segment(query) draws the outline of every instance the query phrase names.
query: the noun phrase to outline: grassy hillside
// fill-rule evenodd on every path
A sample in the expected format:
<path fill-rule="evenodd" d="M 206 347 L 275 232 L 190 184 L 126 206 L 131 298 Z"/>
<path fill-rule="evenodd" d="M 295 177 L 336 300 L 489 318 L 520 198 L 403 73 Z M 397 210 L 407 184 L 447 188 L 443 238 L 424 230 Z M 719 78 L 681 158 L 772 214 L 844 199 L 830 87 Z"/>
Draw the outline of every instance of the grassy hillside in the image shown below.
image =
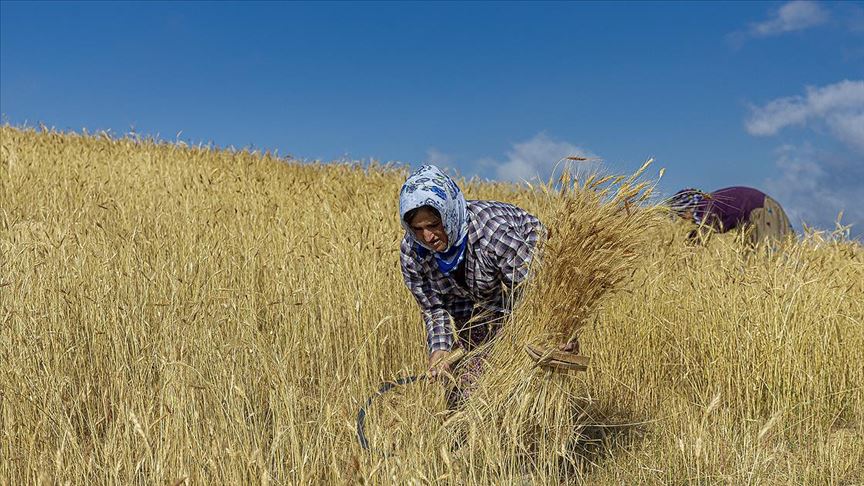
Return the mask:
<path fill-rule="evenodd" d="M 583 352 L 594 360 L 587 374 L 554 376 L 532 369 L 506 368 L 509 377 L 524 384 L 510 397 L 491 384 L 457 417 L 445 417 L 442 387 L 424 382 L 406 386 L 377 401 L 367 420 L 370 441 L 388 454 L 365 454 L 357 444 L 354 422 L 357 409 L 383 380 L 424 370 L 425 338 L 418 310 L 399 273 L 397 195 L 407 173 L 402 168 L 290 163 L 262 154 L 4 127 L 0 128 L 0 460 L 0 483 L 64 482 L 179 483 L 473 483 L 589 481 L 594 484 L 673 483 L 862 484 L 864 479 L 864 255 L 861 245 L 814 234 L 777 252 L 747 250 L 731 238 L 713 238 L 704 248 L 684 245 L 685 228 L 655 217 L 648 230 L 632 232 L 636 249 L 620 292 L 606 293 L 590 309 L 590 322 L 582 334 Z M 568 196 L 510 186 L 462 182 L 468 197 L 498 199 L 522 205 L 555 229 Z M 521 319 L 562 317 L 546 299 L 556 293 L 529 293 L 532 308 Z M 541 397 L 555 397 L 557 413 L 531 416 L 516 411 L 536 408 Z M 596 215 L 589 201 L 576 209 L 575 225 Z M 454 436 L 464 437 L 461 448 L 453 448 Z M 534 417 L 537 423 L 507 423 Z"/>

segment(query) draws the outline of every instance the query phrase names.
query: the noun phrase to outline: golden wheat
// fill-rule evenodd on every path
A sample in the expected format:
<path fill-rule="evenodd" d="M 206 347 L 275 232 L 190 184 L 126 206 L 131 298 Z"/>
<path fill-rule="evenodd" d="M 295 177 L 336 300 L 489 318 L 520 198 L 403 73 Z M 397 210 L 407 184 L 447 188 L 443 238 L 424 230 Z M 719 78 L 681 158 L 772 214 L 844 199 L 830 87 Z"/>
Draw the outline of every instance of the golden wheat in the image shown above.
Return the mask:
<path fill-rule="evenodd" d="M 614 251 L 584 254 L 584 269 L 606 268 L 615 293 L 563 266 L 538 270 L 535 290 L 514 317 L 512 333 L 555 341 L 578 327 L 583 351 L 593 359 L 587 374 L 546 375 L 526 367 L 527 359 L 517 347 L 493 349 L 492 361 L 512 356 L 512 364 L 493 366 L 485 380 L 507 386 L 490 386 L 446 424 L 441 386 L 424 382 L 399 388 L 374 403 L 366 424 L 377 453 L 366 453 L 356 444 L 355 413 L 382 380 L 422 371 L 425 361 L 423 325 L 399 272 L 397 194 L 407 172 L 401 167 L 295 163 L 260 153 L 3 126 L 0 135 L 0 483 L 113 483 L 264 484 L 444 482 L 456 484 L 590 482 L 599 484 L 682 483 L 858 484 L 864 480 L 864 252 L 859 244 L 816 233 L 781 249 L 748 249 L 731 238 L 712 238 L 704 248 L 685 245 L 685 228 L 667 221 L 613 218 L 614 203 L 581 190 L 562 220 L 563 195 L 502 184 L 461 181 L 469 197 L 511 201 L 556 224 L 549 263 L 586 239 L 575 223 L 600 218 Z M 563 278 L 584 285 L 554 287 Z"/>

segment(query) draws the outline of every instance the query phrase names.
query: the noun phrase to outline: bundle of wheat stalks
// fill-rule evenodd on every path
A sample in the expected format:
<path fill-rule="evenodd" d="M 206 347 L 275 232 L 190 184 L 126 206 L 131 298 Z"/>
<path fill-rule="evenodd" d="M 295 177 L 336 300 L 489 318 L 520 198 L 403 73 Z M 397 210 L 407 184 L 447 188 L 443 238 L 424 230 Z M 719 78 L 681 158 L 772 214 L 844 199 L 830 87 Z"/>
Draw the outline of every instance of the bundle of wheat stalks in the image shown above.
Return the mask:
<path fill-rule="evenodd" d="M 524 458 L 509 466 L 542 473 L 544 477 L 555 477 L 561 465 L 578 465 L 576 447 L 589 398 L 579 398 L 579 379 L 575 372 L 554 371 L 537 365 L 524 350 L 527 344 L 551 350 L 577 339 L 582 328 L 590 323 L 604 297 L 619 288 L 633 273 L 645 230 L 657 221 L 657 212 L 644 204 L 651 193 L 650 183 L 638 180 L 650 164 L 650 160 L 631 177 L 593 176 L 583 180 L 571 180 L 566 171 L 557 194 L 550 194 L 551 215 L 546 222 L 550 235 L 539 247 L 531 269 L 532 277 L 526 281 L 520 303 L 488 352 L 487 368 L 463 410 L 451 420 L 466 446 L 460 453 L 468 461 L 505 456 Z"/>
<path fill-rule="evenodd" d="M 686 245 L 687 225 L 653 221 L 641 203 L 649 188 L 623 178 L 582 182 L 564 192 L 460 180 L 468 198 L 508 201 L 535 214 L 553 231 L 519 307 L 487 358 L 492 362 L 462 412 L 442 428 L 439 413 L 445 406 L 439 384 L 422 381 L 393 391 L 376 402 L 367 421 L 370 443 L 390 455 L 367 454 L 359 447 L 354 422 L 358 408 L 381 381 L 416 371 L 426 363 L 424 327 L 399 270 L 397 196 L 407 170 L 342 164 L 298 164 L 259 153 L 99 135 L 83 135 L 0 126 L 0 454 L 0 484 L 72 483 L 257 484 L 513 484 L 526 478 L 538 485 L 581 479 L 594 484 L 864 484 L 864 246 L 839 235 L 808 233 L 777 250 L 749 248 L 721 235 L 696 248 Z M 528 342 L 553 347 L 581 329 L 582 352 L 592 359 L 587 373 L 535 370 L 521 346 Z M 599 447 L 589 446 L 586 437 L 604 439 Z"/>

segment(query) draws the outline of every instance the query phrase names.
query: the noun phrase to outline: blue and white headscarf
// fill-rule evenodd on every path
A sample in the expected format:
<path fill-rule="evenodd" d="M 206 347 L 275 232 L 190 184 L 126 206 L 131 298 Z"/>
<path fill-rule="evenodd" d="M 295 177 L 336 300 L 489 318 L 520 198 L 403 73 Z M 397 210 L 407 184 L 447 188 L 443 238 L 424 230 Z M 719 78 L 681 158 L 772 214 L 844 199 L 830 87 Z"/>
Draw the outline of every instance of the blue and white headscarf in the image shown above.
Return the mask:
<path fill-rule="evenodd" d="M 457 267 L 464 257 L 467 240 L 468 224 L 467 204 L 463 194 L 454 181 L 435 165 L 425 165 L 409 176 L 400 191 L 400 220 L 408 238 L 412 241 L 420 256 L 433 252 L 440 271 L 447 275 Z M 415 238 L 414 233 L 404 218 L 407 212 L 423 206 L 430 206 L 436 209 L 441 217 L 448 240 L 448 246 L 444 252 L 438 252 Z"/>
<path fill-rule="evenodd" d="M 697 224 L 701 224 L 702 216 L 701 211 L 704 201 L 709 198 L 707 194 L 697 189 L 691 188 L 687 188 L 679 191 L 668 200 L 668 204 L 671 210 L 678 215 L 682 215 L 687 212 L 690 211 L 694 220 Z"/>

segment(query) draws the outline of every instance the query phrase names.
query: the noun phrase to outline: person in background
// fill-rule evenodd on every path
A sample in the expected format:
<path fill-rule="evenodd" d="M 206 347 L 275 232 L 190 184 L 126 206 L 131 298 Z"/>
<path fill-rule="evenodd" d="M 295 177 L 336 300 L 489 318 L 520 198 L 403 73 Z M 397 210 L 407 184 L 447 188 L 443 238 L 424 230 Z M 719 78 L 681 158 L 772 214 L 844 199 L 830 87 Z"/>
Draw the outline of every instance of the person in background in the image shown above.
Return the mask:
<path fill-rule="evenodd" d="M 405 231 L 400 250 L 401 269 L 405 283 L 419 306 L 426 329 L 430 377 L 451 371 L 441 364 L 458 347 L 469 351 L 491 340 L 499 330 L 512 306 L 516 288 L 527 278 L 533 252 L 539 240 L 545 236 L 545 229 L 537 217 L 518 207 L 507 203 L 484 200 L 466 200 L 457 184 L 436 166 L 425 165 L 407 178 L 400 192 L 400 221 Z M 476 356 L 460 367 L 464 370 L 448 394 L 448 406 L 453 410 L 465 397 L 483 369 L 483 357 Z"/>
<path fill-rule="evenodd" d="M 779 241 L 794 232 L 782 206 L 772 198 L 759 190 L 747 187 L 737 186 L 720 189 L 707 193 L 691 188 L 679 191 L 667 201 L 672 212 L 700 226 L 690 234 L 690 239 L 696 239 L 702 230 L 706 228 L 721 233 L 737 229 L 746 231 L 750 244 L 755 244 L 768 240 Z"/>

